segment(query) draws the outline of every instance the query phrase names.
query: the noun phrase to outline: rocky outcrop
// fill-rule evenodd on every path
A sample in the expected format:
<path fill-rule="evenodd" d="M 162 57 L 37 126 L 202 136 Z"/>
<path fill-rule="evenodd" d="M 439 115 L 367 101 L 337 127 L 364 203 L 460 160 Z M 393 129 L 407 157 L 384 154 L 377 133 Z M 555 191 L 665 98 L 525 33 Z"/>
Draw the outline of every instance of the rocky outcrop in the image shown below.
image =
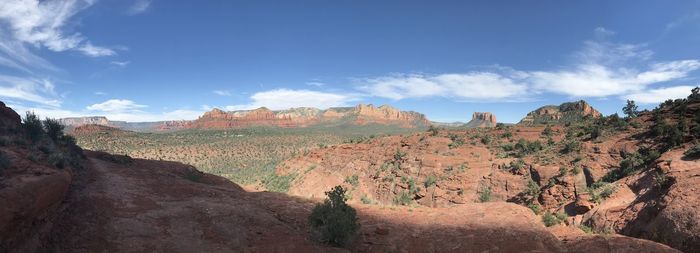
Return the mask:
<path fill-rule="evenodd" d="M 85 125 L 96 125 L 111 126 L 114 124 L 104 116 L 90 116 L 88 117 L 75 117 L 63 118 L 59 120 L 63 125 L 75 127 Z"/>
<path fill-rule="evenodd" d="M 487 127 L 495 127 L 497 123 L 496 116 L 489 112 L 474 112 L 472 116 L 472 119 L 465 125 L 470 128 Z"/>
<path fill-rule="evenodd" d="M 8 107 L 2 102 L 0 102 L 0 132 L 16 130 L 21 125 L 21 119 L 19 115 L 15 111 Z"/>
<path fill-rule="evenodd" d="M 535 124 L 561 124 L 575 122 L 588 118 L 598 118 L 602 114 L 587 103 L 581 99 L 580 101 L 564 103 L 558 106 L 550 105 L 541 107 L 527 114 L 518 124 L 530 125 Z"/>

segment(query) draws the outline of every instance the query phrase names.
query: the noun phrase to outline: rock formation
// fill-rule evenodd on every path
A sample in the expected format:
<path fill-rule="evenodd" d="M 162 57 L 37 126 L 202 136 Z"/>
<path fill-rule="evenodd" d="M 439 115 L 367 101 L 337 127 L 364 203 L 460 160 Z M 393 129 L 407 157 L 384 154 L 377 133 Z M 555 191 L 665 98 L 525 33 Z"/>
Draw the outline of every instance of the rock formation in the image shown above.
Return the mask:
<path fill-rule="evenodd" d="M 527 114 L 518 124 L 528 125 L 537 124 L 546 124 L 550 123 L 555 124 L 560 124 L 579 121 L 585 118 L 598 118 L 602 114 L 587 103 L 581 99 L 580 101 L 564 103 L 558 106 L 550 105 L 541 107 Z"/>
<path fill-rule="evenodd" d="M 489 112 L 474 112 L 472 116 L 472 119 L 465 125 L 469 128 L 488 127 L 495 127 L 497 123 L 496 116 Z"/>
<path fill-rule="evenodd" d="M 263 107 L 252 110 L 237 111 L 225 112 L 219 109 L 213 109 L 185 126 L 185 128 L 201 128 L 205 129 L 240 128 L 252 126 L 269 126 L 290 128 L 291 127 L 305 127 L 322 124 L 350 124 L 357 125 L 378 124 L 387 125 L 391 124 L 407 128 L 427 126 L 429 123 L 423 114 L 412 112 L 401 111 L 395 108 L 385 105 L 378 107 L 371 105 L 360 104 L 354 107 L 350 107 L 330 108 L 326 110 L 322 110 L 315 108 L 294 108 L 286 110 L 277 111 L 273 111 Z"/>

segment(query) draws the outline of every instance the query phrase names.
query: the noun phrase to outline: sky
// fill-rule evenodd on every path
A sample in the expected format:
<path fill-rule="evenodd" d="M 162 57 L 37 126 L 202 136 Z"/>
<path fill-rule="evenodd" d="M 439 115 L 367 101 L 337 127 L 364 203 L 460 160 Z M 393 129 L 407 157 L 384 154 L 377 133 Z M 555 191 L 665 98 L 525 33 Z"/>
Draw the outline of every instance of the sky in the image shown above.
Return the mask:
<path fill-rule="evenodd" d="M 353 106 L 359 103 L 388 104 L 401 109 L 422 112 L 431 120 L 444 122 L 468 121 L 475 110 L 493 112 L 500 122 L 517 122 L 529 112 L 541 106 L 584 99 L 604 114 L 620 113 L 627 99 L 632 99 L 643 109 L 652 108 L 667 99 L 686 97 L 692 88 L 700 85 L 700 1 L 386 1 L 239 1 L 125 0 L 2 0 L 0 4 L 0 100 L 20 112 L 31 110 L 43 117 L 106 116 L 111 120 L 146 121 L 193 119 L 210 109 L 239 110 L 265 107 L 275 110 L 297 107 L 319 107 Z"/>

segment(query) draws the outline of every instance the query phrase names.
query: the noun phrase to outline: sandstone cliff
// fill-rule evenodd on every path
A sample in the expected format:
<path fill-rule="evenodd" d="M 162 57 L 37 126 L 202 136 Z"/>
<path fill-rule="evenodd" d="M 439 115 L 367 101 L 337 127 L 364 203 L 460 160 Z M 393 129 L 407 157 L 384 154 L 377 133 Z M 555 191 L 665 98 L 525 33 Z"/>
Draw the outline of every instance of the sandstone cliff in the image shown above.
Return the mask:
<path fill-rule="evenodd" d="M 497 123 L 496 116 L 489 112 L 474 112 L 471 121 L 470 121 L 465 125 L 470 128 L 485 127 L 495 127 Z"/>
<path fill-rule="evenodd" d="M 219 109 L 213 109 L 185 126 L 185 128 L 202 128 L 207 129 L 212 128 L 216 129 L 227 128 L 240 128 L 252 126 L 269 126 L 290 128 L 293 127 L 308 127 L 313 125 L 326 124 L 341 124 L 364 125 L 370 124 L 393 125 L 407 128 L 427 126 L 429 123 L 423 114 L 413 112 L 401 111 L 395 108 L 385 105 L 378 107 L 371 105 L 360 104 L 354 107 L 350 107 L 330 108 L 326 110 L 322 110 L 315 108 L 294 108 L 286 110 L 277 111 L 273 111 L 263 107 L 252 110 L 237 111 L 225 112 Z"/>
<path fill-rule="evenodd" d="M 585 118 L 598 118 L 602 114 L 587 103 L 581 99 L 580 101 L 564 103 L 558 106 L 550 105 L 541 107 L 527 114 L 518 124 L 523 124 L 527 125 L 536 124 L 549 124 L 547 123 L 560 124 L 579 121 Z"/>

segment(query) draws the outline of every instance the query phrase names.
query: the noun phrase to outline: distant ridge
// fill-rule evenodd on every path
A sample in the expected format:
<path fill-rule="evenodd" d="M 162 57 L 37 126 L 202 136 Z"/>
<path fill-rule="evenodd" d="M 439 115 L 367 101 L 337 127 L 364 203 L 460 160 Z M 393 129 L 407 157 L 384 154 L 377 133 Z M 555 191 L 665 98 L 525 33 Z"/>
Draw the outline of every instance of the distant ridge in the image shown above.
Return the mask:
<path fill-rule="evenodd" d="M 134 131 L 164 131 L 186 129 L 215 129 L 242 128 L 254 126 L 267 126 L 288 128 L 307 127 L 317 125 L 367 125 L 371 124 L 392 125 L 403 128 L 413 128 L 426 127 L 431 124 L 423 114 L 411 111 L 402 111 L 387 105 L 376 107 L 371 104 L 359 104 L 354 107 L 336 107 L 323 110 L 317 108 L 305 107 L 274 111 L 264 107 L 251 110 L 226 111 L 216 108 L 206 112 L 195 120 L 147 122 L 134 122 L 112 121 L 103 116 L 80 117 L 64 118 L 59 120 L 69 128 L 87 125 L 99 125 Z"/>

